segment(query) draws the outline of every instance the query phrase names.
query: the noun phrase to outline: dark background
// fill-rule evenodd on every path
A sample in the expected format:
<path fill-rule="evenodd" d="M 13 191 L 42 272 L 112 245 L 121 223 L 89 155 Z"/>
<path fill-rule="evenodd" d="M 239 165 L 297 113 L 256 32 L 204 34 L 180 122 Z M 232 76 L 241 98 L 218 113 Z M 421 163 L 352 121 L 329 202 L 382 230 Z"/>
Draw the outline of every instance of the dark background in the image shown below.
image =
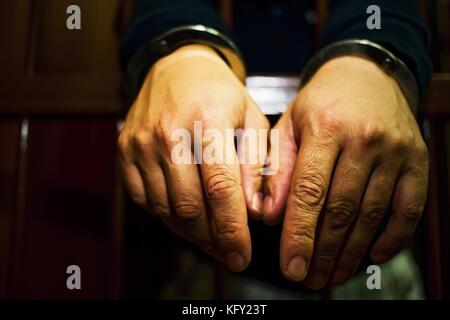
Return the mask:
<path fill-rule="evenodd" d="M 161 285 L 169 280 L 179 267 L 177 258 L 189 249 L 184 243 L 170 234 L 161 223 L 135 207 L 128 199 L 122 187 L 115 162 L 117 129 L 127 107 L 122 91 L 122 77 L 119 64 L 120 37 L 132 5 L 132 0 L 0 0 L 0 299 L 77 299 L 160 298 Z M 450 0 L 418 1 L 424 21 L 429 25 L 433 37 L 431 53 L 435 73 L 425 100 L 420 123 L 430 150 L 431 171 L 428 204 L 415 240 L 415 249 L 425 281 L 426 296 L 433 299 L 450 298 L 450 209 L 449 181 L 450 176 Z M 327 14 L 327 1 L 317 0 L 312 5 L 311 29 L 316 36 Z M 71 31 L 66 28 L 66 7 L 74 3 L 82 8 L 82 30 Z M 214 266 L 206 281 L 211 288 L 211 297 L 221 297 L 224 285 L 222 267 Z M 72 264 L 80 265 L 82 272 L 82 290 L 67 290 L 66 285 L 66 267 Z M 232 2 L 223 0 L 217 2 L 225 20 L 232 26 L 234 17 Z"/>

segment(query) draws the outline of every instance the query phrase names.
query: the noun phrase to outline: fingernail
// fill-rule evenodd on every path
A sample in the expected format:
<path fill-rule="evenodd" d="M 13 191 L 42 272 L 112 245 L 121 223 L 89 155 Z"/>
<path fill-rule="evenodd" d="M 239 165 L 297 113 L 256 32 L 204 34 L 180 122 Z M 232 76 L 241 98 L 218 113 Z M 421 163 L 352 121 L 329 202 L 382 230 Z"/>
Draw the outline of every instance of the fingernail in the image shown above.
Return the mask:
<path fill-rule="evenodd" d="M 225 262 L 228 268 L 232 271 L 237 272 L 242 271 L 245 267 L 245 262 L 244 258 L 239 252 L 233 251 L 234 252 L 230 252 L 225 255 Z"/>
<path fill-rule="evenodd" d="M 306 274 L 306 264 L 305 260 L 301 257 L 299 256 L 295 256 L 297 257 L 292 258 L 288 266 L 287 272 L 289 277 L 293 280 L 296 281 L 300 281 L 304 279 Z"/>
<path fill-rule="evenodd" d="M 262 213 L 263 205 L 263 196 L 261 192 L 255 192 L 252 199 L 252 206 L 255 211 L 259 213 Z"/>
<path fill-rule="evenodd" d="M 266 195 L 264 199 L 263 210 L 263 215 L 265 215 L 269 213 L 272 209 L 273 205 L 273 200 L 271 195 Z"/>

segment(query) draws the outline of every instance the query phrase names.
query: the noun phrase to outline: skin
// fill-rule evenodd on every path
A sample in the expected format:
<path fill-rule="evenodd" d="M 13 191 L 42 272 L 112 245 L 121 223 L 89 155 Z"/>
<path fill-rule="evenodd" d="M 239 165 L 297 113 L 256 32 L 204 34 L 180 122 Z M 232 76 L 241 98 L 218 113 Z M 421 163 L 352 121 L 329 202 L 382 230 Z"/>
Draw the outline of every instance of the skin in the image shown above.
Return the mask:
<path fill-rule="evenodd" d="M 150 70 L 136 100 L 129 111 L 118 139 L 119 161 L 125 186 L 136 203 L 162 219 L 171 230 L 181 237 L 198 245 L 200 249 L 226 264 L 232 271 L 242 271 L 251 261 L 251 245 L 247 219 L 248 213 L 252 216 L 260 216 L 262 208 L 262 179 L 258 165 L 239 166 L 234 152 L 235 163 L 195 165 L 191 154 L 192 164 L 176 164 L 172 162 L 171 151 L 178 141 L 172 141 L 172 131 L 181 128 L 189 129 L 193 138 L 194 121 L 202 121 L 203 133 L 210 127 L 221 130 L 241 128 L 269 129 L 268 121 L 249 96 L 242 82 L 221 58 L 210 48 L 200 45 L 188 45 L 159 60 Z M 206 147 L 209 141 L 197 141 Z"/>
<path fill-rule="evenodd" d="M 375 264 L 387 261 L 400 251 L 412 235 L 420 217 L 425 202 L 428 171 L 427 150 L 412 112 L 396 82 L 369 60 L 353 57 L 336 58 L 323 65 L 292 102 L 275 127 L 280 130 L 280 169 L 276 175 L 263 177 L 259 174 L 261 167 L 257 165 L 222 164 L 174 165 L 170 156 L 176 141 L 171 140 L 174 129 L 185 128 L 193 132 L 194 121 L 202 121 L 204 132 L 208 127 L 222 130 L 241 128 L 269 129 L 269 123 L 247 93 L 243 84 L 245 73 L 232 71 L 214 51 L 202 45 L 189 45 L 181 48 L 157 62 L 149 72 L 138 96 L 128 114 L 118 139 L 119 161 L 125 186 L 136 203 L 162 219 L 173 232 L 195 244 L 234 271 L 244 270 L 251 260 L 251 246 L 247 217 L 260 218 L 267 224 L 284 223 L 280 246 L 280 268 L 285 277 L 293 281 L 301 281 L 311 288 L 322 288 L 327 282 L 344 283 L 354 274 L 390 202 L 393 210 L 388 225 L 371 250 L 371 257 Z M 208 141 L 199 141 L 205 146 Z"/>
<path fill-rule="evenodd" d="M 393 212 L 386 229 L 376 241 L 370 253 L 371 259 L 377 264 L 385 262 L 398 253 L 412 236 L 424 207 L 426 195 L 428 171 L 427 149 L 413 114 L 396 82 L 371 61 L 355 57 L 340 57 L 332 60 L 323 65 L 310 81 L 299 93 L 275 126 L 280 129 L 282 142 L 281 150 L 289 150 L 281 154 L 281 169 L 276 176 L 267 177 L 263 214 L 265 223 L 274 224 L 284 217 L 280 248 L 280 268 L 285 277 L 293 281 L 302 281 L 310 288 L 319 289 L 329 281 L 338 284 L 346 282 L 356 270 L 372 239 L 377 228 L 391 201 Z"/>

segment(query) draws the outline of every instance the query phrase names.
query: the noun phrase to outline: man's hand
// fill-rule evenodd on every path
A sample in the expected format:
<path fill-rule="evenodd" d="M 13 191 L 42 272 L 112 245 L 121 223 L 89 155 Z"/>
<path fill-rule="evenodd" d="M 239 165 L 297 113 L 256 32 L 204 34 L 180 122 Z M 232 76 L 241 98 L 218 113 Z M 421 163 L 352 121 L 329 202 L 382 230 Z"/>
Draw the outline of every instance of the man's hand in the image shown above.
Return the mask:
<path fill-rule="evenodd" d="M 122 176 L 129 193 L 135 202 L 163 220 L 176 234 L 195 243 L 203 250 L 221 261 L 225 261 L 228 267 L 234 271 L 240 271 L 249 264 L 251 257 L 251 246 L 249 230 L 247 224 L 247 206 L 253 216 L 262 212 L 262 178 L 256 165 L 240 167 L 234 147 L 232 157 L 235 163 L 209 164 L 194 164 L 194 153 L 190 154 L 190 164 L 175 164 L 171 158 L 172 149 L 179 141 L 173 141 L 173 132 L 178 129 L 187 129 L 191 132 L 192 141 L 207 146 L 208 140 L 194 141 L 194 121 L 201 121 L 203 133 L 212 128 L 224 133 L 226 129 L 246 128 L 269 129 L 269 123 L 248 95 L 244 86 L 221 58 L 210 48 L 200 45 L 188 45 L 161 59 L 151 69 L 134 104 L 128 114 L 118 140 Z"/>
<path fill-rule="evenodd" d="M 283 275 L 294 281 L 302 281 L 311 288 L 322 288 L 329 279 L 336 284 L 346 282 L 356 270 L 371 241 L 378 226 L 390 203 L 393 210 L 386 229 L 375 243 L 371 251 L 371 258 L 375 264 L 385 262 L 398 253 L 413 234 L 423 209 L 426 196 L 428 169 L 427 149 L 413 115 L 397 83 L 369 60 L 355 57 L 340 57 L 332 60 L 322 66 L 310 81 L 300 92 L 275 127 L 280 129 L 280 170 L 277 175 L 268 177 L 262 218 L 268 223 L 277 223 L 285 212 L 280 249 L 280 265 Z"/>

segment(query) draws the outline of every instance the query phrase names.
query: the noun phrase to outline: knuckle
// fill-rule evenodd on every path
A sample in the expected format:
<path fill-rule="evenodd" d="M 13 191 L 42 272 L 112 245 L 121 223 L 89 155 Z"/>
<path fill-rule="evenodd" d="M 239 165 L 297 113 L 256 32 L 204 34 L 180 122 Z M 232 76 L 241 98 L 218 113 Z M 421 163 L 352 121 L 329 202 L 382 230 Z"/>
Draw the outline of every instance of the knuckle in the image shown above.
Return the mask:
<path fill-rule="evenodd" d="M 385 131 L 381 126 L 375 125 L 365 125 L 359 132 L 357 135 L 357 139 L 364 145 L 368 147 L 379 145 L 383 140 L 385 137 Z"/>
<path fill-rule="evenodd" d="M 309 208 L 318 206 L 323 201 L 325 193 L 325 185 L 323 176 L 318 173 L 310 173 L 306 174 L 294 181 L 291 191 L 293 195 L 297 205 L 301 208 Z"/>
<path fill-rule="evenodd" d="M 325 214 L 326 212 L 325 218 L 327 222 L 331 227 L 336 228 L 341 228 L 346 227 L 351 224 L 356 210 L 356 203 L 352 200 L 343 198 L 343 199 L 333 201 L 327 204 L 325 210 Z"/>
<path fill-rule="evenodd" d="M 305 225 L 300 225 L 298 226 L 291 226 L 287 231 L 287 236 L 289 240 L 292 244 L 293 245 L 298 248 L 304 248 L 311 249 L 313 248 L 314 240 L 314 230 L 311 228 Z"/>
<path fill-rule="evenodd" d="M 317 112 L 317 120 L 319 125 L 321 129 L 326 131 L 329 132 L 334 132 L 334 133 L 341 128 L 341 120 L 338 118 L 336 113 L 333 108 L 326 108 Z"/>
<path fill-rule="evenodd" d="M 406 218 L 409 221 L 415 222 L 415 221 L 419 220 L 422 214 L 423 210 L 423 206 L 412 204 L 413 205 L 409 205 L 404 208 L 401 213 L 405 219 Z"/>
<path fill-rule="evenodd" d="M 177 214 L 181 219 L 191 221 L 195 221 L 201 216 L 202 208 L 199 202 L 195 200 L 191 199 L 181 199 L 183 200 L 178 200 L 174 202 L 174 208 Z"/>
<path fill-rule="evenodd" d="M 411 145 L 413 140 L 413 138 L 412 134 L 408 133 L 409 134 L 398 134 L 393 136 L 388 143 L 388 146 L 391 152 L 398 155 L 403 155 L 408 149 Z"/>
<path fill-rule="evenodd" d="M 163 119 L 159 119 L 161 120 L 155 125 L 155 132 L 158 139 L 162 146 L 166 149 L 170 149 L 174 146 L 175 142 L 173 141 L 172 134 L 176 129 L 177 128 L 174 128 L 172 123 L 166 123 L 168 122 Z"/>
<path fill-rule="evenodd" d="M 420 139 L 420 141 L 415 144 L 415 148 L 414 153 L 420 162 L 427 162 L 428 160 L 428 150 L 427 146 L 423 140 L 424 139 Z"/>
<path fill-rule="evenodd" d="M 128 192 L 130 196 L 130 197 L 134 203 L 141 207 L 145 207 L 146 206 L 146 202 L 145 195 L 138 193 L 130 191 Z"/>
<path fill-rule="evenodd" d="M 120 157 L 125 158 L 128 153 L 129 149 L 129 144 L 128 140 L 124 134 L 122 134 L 124 133 L 120 134 L 117 140 L 117 148 Z"/>
<path fill-rule="evenodd" d="M 138 129 L 134 134 L 132 138 L 134 148 L 139 152 L 143 153 L 144 152 L 148 151 L 150 147 L 150 140 L 151 142 L 149 131 L 146 129 Z"/>
<path fill-rule="evenodd" d="M 155 215 L 162 218 L 166 218 L 170 216 L 171 214 L 171 210 L 169 205 L 163 201 L 156 199 L 151 200 L 149 206 L 149 211 Z"/>
<path fill-rule="evenodd" d="M 361 224 L 372 229 L 376 228 L 381 221 L 385 213 L 384 206 L 381 204 L 372 204 L 366 208 L 362 208 L 361 210 L 359 219 Z"/>
<path fill-rule="evenodd" d="M 205 185 L 207 197 L 211 200 L 219 201 L 220 200 L 224 201 L 229 200 L 233 197 L 233 194 L 237 191 L 238 184 L 235 178 L 232 173 L 228 170 L 223 168 L 217 168 L 206 180 Z"/>
<path fill-rule="evenodd" d="M 229 221 L 225 223 L 217 226 L 217 240 L 221 243 L 232 243 L 236 241 L 239 238 L 240 234 L 240 230 L 239 226 L 236 222 L 230 221 Z"/>

